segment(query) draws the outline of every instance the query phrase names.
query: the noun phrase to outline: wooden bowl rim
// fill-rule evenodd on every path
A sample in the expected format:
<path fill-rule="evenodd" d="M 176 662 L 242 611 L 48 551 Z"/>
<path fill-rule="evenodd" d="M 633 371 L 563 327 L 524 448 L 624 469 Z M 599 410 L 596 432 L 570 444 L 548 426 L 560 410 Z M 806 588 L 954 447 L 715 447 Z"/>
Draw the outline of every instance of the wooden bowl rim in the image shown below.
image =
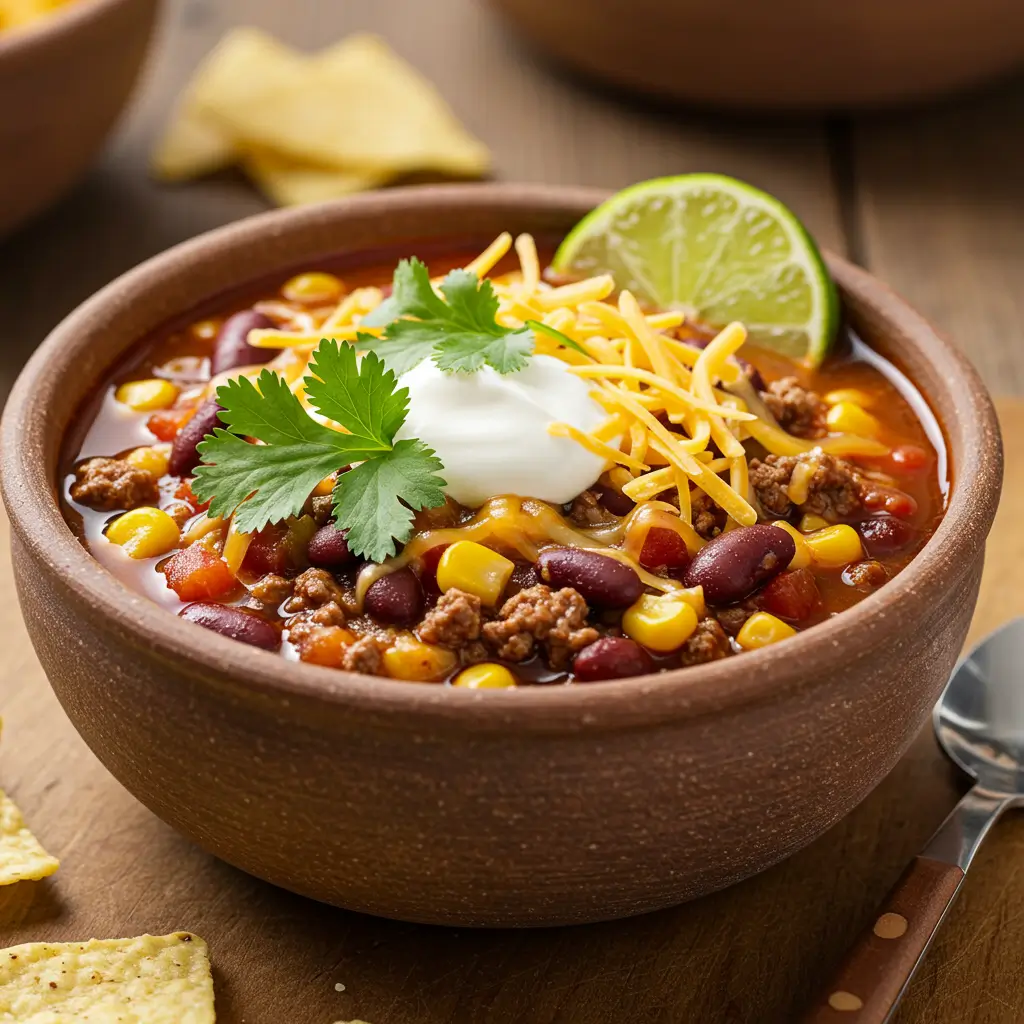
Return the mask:
<path fill-rule="evenodd" d="M 36 56 L 35 51 L 46 47 L 57 37 L 74 34 L 79 29 L 106 16 L 111 9 L 136 3 L 138 0 L 72 0 L 64 6 L 25 25 L 0 31 L 0 62 L 10 58 L 20 57 L 31 59 Z"/>
<path fill-rule="evenodd" d="M 956 407 L 969 413 L 943 425 L 948 437 L 958 435 L 961 451 L 978 453 L 957 467 L 946 513 L 936 532 L 905 570 L 875 593 L 833 619 L 802 632 L 782 644 L 721 661 L 651 676 L 573 686 L 527 687 L 512 691 L 475 691 L 430 684 L 410 684 L 294 662 L 200 629 L 131 590 L 101 566 L 75 537 L 62 517 L 41 453 L 51 444 L 46 395 L 59 395 L 59 380 L 74 372 L 78 328 L 136 302 L 153 301 L 172 267 L 221 261 L 269 236 L 300 232 L 317 222 L 341 229 L 351 213 L 388 215 L 435 206 L 462 211 L 515 208 L 541 214 L 583 215 L 608 193 L 574 186 L 487 184 L 402 187 L 317 205 L 262 213 L 197 236 L 149 259 L 104 287 L 70 314 L 50 333 L 19 375 L 0 423 L 0 485 L 13 528 L 32 553 L 98 614 L 109 616 L 139 651 L 177 664 L 181 678 L 204 684 L 239 701 L 278 700 L 283 716 L 359 713 L 393 728 L 537 732 L 615 731 L 726 711 L 735 705 L 774 700 L 856 663 L 862 654 L 886 644 L 897 657 L 903 637 L 927 618 L 932 586 L 948 590 L 979 558 L 997 504 L 1003 466 L 998 424 L 990 398 L 971 364 L 900 297 L 865 271 L 832 254 L 827 258 L 841 292 L 867 305 L 929 356 Z"/>

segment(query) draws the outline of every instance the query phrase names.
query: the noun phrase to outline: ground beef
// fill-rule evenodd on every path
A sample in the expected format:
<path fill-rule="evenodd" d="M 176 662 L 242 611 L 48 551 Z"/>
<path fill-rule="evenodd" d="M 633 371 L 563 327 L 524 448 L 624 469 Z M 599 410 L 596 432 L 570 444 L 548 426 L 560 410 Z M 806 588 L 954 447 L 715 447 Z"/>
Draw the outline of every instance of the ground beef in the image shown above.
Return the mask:
<path fill-rule="evenodd" d="M 344 611 L 338 603 L 331 601 L 319 607 L 303 611 L 288 620 L 287 625 L 291 642 L 300 648 L 310 635 L 319 630 L 324 628 L 345 626 L 347 619 Z"/>
<path fill-rule="evenodd" d="M 470 642 L 459 648 L 458 652 L 460 663 L 464 666 L 469 666 L 490 660 L 491 655 L 485 644 L 479 640 Z"/>
<path fill-rule="evenodd" d="M 481 602 L 479 597 L 454 588 L 445 592 L 438 600 L 435 606 L 428 611 L 417 630 L 420 639 L 427 643 L 442 644 L 452 647 L 460 647 L 471 641 L 477 641 L 481 632 Z"/>
<path fill-rule="evenodd" d="M 680 661 L 682 666 L 689 666 L 706 663 L 726 657 L 733 652 L 728 636 L 720 623 L 713 617 L 708 616 L 699 621 L 697 628 L 680 651 Z"/>
<path fill-rule="evenodd" d="M 863 591 L 871 591 L 883 585 L 888 579 L 888 574 L 884 566 L 878 560 L 867 560 L 852 564 L 845 569 L 842 575 L 843 581 L 849 585 Z"/>
<path fill-rule="evenodd" d="M 143 505 L 154 505 L 159 499 L 159 490 L 156 477 L 148 471 L 134 466 L 126 460 L 100 457 L 90 459 L 77 467 L 75 482 L 71 485 L 70 493 L 73 500 L 98 511 L 128 510 Z"/>
<path fill-rule="evenodd" d="M 318 526 L 326 525 L 330 521 L 332 514 L 333 498 L 329 495 L 311 497 L 308 502 L 308 509 L 310 514 Z"/>
<path fill-rule="evenodd" d="M 696 532 L 705 540 L 709 540 L 721 533 L 725 524 L 726 514 L 709 496 L 701 491 L 692 494 L 691 503 L 691 512 L 692 524 Z"/>
<path fill-rule="evenodd" d="M 500 610 L 498 619 L 483 626 L 484 639 L 495 648 L 498 657 L 515 662 L 526 660 L 533 653 L 537 642 L 544 646 L 550 666 L 557 670 L 566 669 L 572 655 L 599 638 L 598 630 L 586 625 L 588 609 L 584 599 L 576 590 L 569 588 L 554 591 L 542 584 L 524 590 L 505 602 Z"/>
<path fill-rule="evenodd" d="M 750 601 L 743 604 L 715 610 L 715 616 L 725 632 L 731 636 L 736 636 L 747 620 L 757 610 Z"/>
<path fill-rule="evenodd" d="M 343 590 L 328 571 L 317 568 L 310 568 L 301 573 L 294 581 L 292 596 L 285 608 L 290 614 L 318 608 L 331 602 L 340 605 L 344 602 Z"/>
<path fill-rule="evenodd" d="M 347 648 L 344 654 L 341 667 L 345 670 L 370 675 L 384 675 L 384 670 L 383 654 L 385 645 L 380 639 L 370 636 L 364 636 Z"/>
<path fill-rule="evenodd" d="M 786 377 L 769 383 L 767 390 L 761 392 L 762 400 L 783 429 L 799 437 L 810 439 L 821 438 L 827 434 L 826 418 L 827 408 L 817 393 L 801 387 L 796 377 Z"/>
<path fill-rule="evenodd" d="M 865 484 L 862 474 L 853 464 L 836 458 L 817 449 L 795 456 L 768 455 L 763 461 L 754 459 L 750 464 L 750 483 L 764 511 L 778 517 L 787 517 L 796 507 L 803 513 L 813 513 L 833 522 L 853 517 L 863 509 L 862 494 Z M 816 468 L 809 484 L 807 500 L 795 507 L 787 493 L 794 469 L 799 463 L 811 463 Z"/>
<path fill-rule="evenodd" d="M 188 504 L 184 502 L 175 502 L 162 508 L 174 521 L 181 529 L 195 514 L 194 509 Z"/>
<path fill-rule="evenodd" d="M 608 511 L 602 503 L 599 492 L 592 490 L 585 490 L 571 502 L 568 514 L 568 518 L 576 525 L 584 529 L 607 525 L 616 521 L 616 516 Z"/>
<path fill-rule="evenodd" d="M 255 582 L 249 589 L 251 594 L 263 604 L 275 606 L 279 605 L 292 594 L 293 581 L 279 575 L 270 573 Z"/>

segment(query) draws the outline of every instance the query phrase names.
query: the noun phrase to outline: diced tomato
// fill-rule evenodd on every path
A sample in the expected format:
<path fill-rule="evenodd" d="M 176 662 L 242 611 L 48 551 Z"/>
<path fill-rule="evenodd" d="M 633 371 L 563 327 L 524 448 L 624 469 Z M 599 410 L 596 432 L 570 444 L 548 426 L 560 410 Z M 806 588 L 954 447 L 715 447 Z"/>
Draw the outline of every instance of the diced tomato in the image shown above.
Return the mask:
<path fill-rule="evenodd" d="M 356 638 L 348 629 L 336 626 L 328 626 L 313 630 L 299 645 L 300 659 L 306 662 L 329 667 L 341 667 L 347 648 L 355 642 Z"/>
<path fill-rule="evenodd" d="M 863 497 L 864 506 L 873 511 L 884 511 L 901 518 L 910 518 L 917 512 L 918 503 L 912 496 L 902 491 L 890 487 L 876 486 Z"/>
<path fill-rule="evenodd" d="M 897 469 L 905 471 L 918 471 L 928 468 L 933 460 L 930 453 L 920 446 L 912 444 L 906 444 L 895 447 L 890 453 L 890 459 Z"/>
<path fill-rule="evenodd" d="M 247 572 L 262 576 L 268 573 L 280 574 L 287 570 L 290 564 L 287 527 L 278 524 L 265 527 L 255 535 L 250 543 L 242 564 L 242 569 Z"/>
<path fill-rule="evenodd" d="M 691 559 L 683 537 L 673 529 L 662 527 L 651 527 L 646 535 L 639 557 L 640 564 L 651 571 L 659 568 L 674 569 L 686 568 Z"/>
<path fill-rule="evenodd" d="M 172 442 L 181 429 L 195 413 L 195 406 L 160 410 L 152 414 L 147 421 L 147 427 L 161 442 Z"/>
<path fill-rule="evenodd" d="M 188 504 L 197 513 L 206 511 L 208 509 L 210 502 L 201 502 L 195 494 L 192 489 L 190 480 L 182 480 L 174 494 L 174 497 Z"/>
<path fill-rule="evenodd" d="M 173 555 L 162 568 L 169 587 L 185 602 L 221 600 L 227 597 L 238 588 L 239 584 L 224 561 L 215 554 L 199 544 L 193 544 Z"/>
<path fill-rule="evenodd" d="M 792 622 L 802 622 L 811 617 L 819 605 L 821 598 L 813 573 L 806 569 L 798 569 L 781 573 L 766 585 L 759 596 L 758 603 L 762 609 L 782 619 Z"/>

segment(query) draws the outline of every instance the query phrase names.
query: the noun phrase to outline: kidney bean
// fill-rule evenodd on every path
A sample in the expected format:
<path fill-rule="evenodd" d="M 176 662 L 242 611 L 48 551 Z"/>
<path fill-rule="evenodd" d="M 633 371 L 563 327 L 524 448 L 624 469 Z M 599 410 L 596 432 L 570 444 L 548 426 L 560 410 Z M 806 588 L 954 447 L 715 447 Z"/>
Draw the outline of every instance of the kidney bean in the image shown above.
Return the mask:
<path fill-rule="evenodd" d="M 383 623 L 398 625 L 408 625 L 418 620 L 422 613 L 424 605 L 424 593 L 419 580 L 410 568 L 404 568 L 376 580 L 369 588 L 366 594 L 364 604 L 366 612 Z"/>
<path fill-rule="evenodd" d="M 339 530 L 334 524 L 328 523 L 318 529 L 309 542 L 307 550 L 307 558 L 312 566 L 330 569 L 350 564 L 356 561 L 347 544 L 346 531 Z"/>
<path fill-rule="evenodd" d="M 604 637 L 582 649 L 574 658 L 573 671 L 578 682 L 589 682 L 636 676 L 652 672 L 654 668 L 653 661 L 649 653 L 633 640 L 623 637 Z"/>
<path fill-rule="evenodd" d="M 874 558 L 888 558 L 894 556 L 916 544 L 919 539 L 918 531 L 905 521 L 887 513 L 882 513 L 864 520 L 855 525 L 867 553 Z"/>
<path fill-rule="evenodd" d="M 910 495 L 894 488 L 877 485 L 872 487 L 863 494 L 862 499 L 864 506 L 871 511 L 883 511 L 902 518 L 909 518 L 917 512 L 918 502 Z"/>
<path fill-rule="evenodd" d="M 279 649 L 281 642 L 280 633 L 274 626 L 264 620 L 233 607 L 214 603 L 193 603 L 179 613 L 180 617 L 229 638 L 266 650 L 275 651 Z"/>
<path fill-rule="evenodd" d="M 250 330 L 257 329 L 270 329 L 275 327 L 274 322 L 265 315 L 254 310 L 245 310 L 228 317 L 222 324 L 215 340 L 211 364 L 211 372 L 215 375 L 238 367 L 266 362 L 277 354 L 279 350 L 256 348 L 248 344 L 247 337 Z"/>
<path fill-rule="evenodd" d="M 643 592 L 643 585 L 634 569 L 622 562 L 604 555 L 578 548 L 557 548 L 543 552 L 536 563 L 541 580 L 556 587 L 575 588 L 587 603 L 610 608 L 625 608 L 634 603 Z"/>
<path fill-rule="evenodd" d="M 792 622 L 801 622 L 809 619 L 820 604 L 821 598 L 813 573 L 805 568 L 781 573 L 766 584 L 757 600 L 759 607 L 779 618 Z"/>
<path fill-rule="evenodd" d="M 795 555 L 795 541 L 788 533 L 772 525 L 761 524 L 732 530 L 721 534 L 710 542 L 694 557 L 683 578 L 687 587 L 703 586 L 705 599 L 712 604 L 733 604 L 741 601 L 786 568 Z"/>
<path fill-rule="evenodd" d="M 643 567 L 652 570 L 661 568 L 672 569 L 683 569 L 690 563 L 690 556 L 684 540 L 675 530 L 663 527 L 651 527 L 644 541 L 638 560 Z"/>
<path fill-rule="evenodd" d="M 197 446 L 205 436 L 212 433 L 215 427 L 224 426 L 217 414 L 222 410 L 215 399 L 208 399 L 196 411 L 175 436 L 169 458 L 168 471 L 171 475 L 182 476 L 189 475 L 200 462 L 200 456 L 197 450 Z"/>
<path fill-rule="evenodd" d="M 599 503 L 609 512 L 616 516 L 623 517 L 629 514 L 636 505 L 629 497 L 613 488 L 598 483 L 594 488 L 598 496 Z"/>

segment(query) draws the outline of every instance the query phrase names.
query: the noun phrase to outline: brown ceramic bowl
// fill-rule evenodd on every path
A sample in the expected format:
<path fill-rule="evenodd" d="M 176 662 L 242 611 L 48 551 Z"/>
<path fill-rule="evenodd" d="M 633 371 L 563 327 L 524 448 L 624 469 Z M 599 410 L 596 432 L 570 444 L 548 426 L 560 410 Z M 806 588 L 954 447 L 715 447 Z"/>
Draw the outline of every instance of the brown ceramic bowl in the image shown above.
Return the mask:
<path fill-rule="evenodd" d="M 291 662 L 197 628 L 129 590 L 94 561 L 66 526 L 57 505 L 58 453 L 78 410 L 119 358 L 149 331 L 236 284 L 336 253 L 397 248 L 409 253 L 428 240 L 488 241 L 503 229 L 557 238 L 603 197 L 594 191 L 540 186 L 482 185 L 405 189 L 251 218 L 173 248 L 113 282 L 67 318 L 34 355 L 14 388 L 0 430 L 0 481 L 12 525 L 13 562 L 23 614 L 39 657 L 70 719 L 111 772 L 162 819 L 226 861 L 281 886 L 347 908 L 403 919 L 461 925 L 546 925 L 616 918 L 675 904 L 757 873 L 815 838 L 855 806 L 895 764 L 927 716 L 960 650 L 977 596 L 985 538 L 996 508 L 1001 480 L 1001 442 L 991 402 L 968 363 L 905 303 L 867 274 L 834 257 L 830 262 L 853 322 L 884 354 L 898 360 L 920 385 L 947 431 L 956 480 L 947 515 L 911 567 L 856 607 L 775 647 L 666 675 L 566 687 L 481 691 L 387 681 Z"/>
<path fill-rule="evenodd" d="M 67 6 L 23 28 L 0 32 L 0 236 L 55 201 L 84 173 L 126 103 L 145 56 L 159 0 L 73 0 Z"/>
<path fill-rule="evenodd" d="M 656 96 L 748 109 L 813 109 L 880 105 L 913 101 L 960 89 L 1024 64 L 1024 5 L 1017 0 L 851 0 L 840 4 L 818 0 L 553 0 L 489 0 L 533 43 L 569 66 L 592 77 Z"/>

